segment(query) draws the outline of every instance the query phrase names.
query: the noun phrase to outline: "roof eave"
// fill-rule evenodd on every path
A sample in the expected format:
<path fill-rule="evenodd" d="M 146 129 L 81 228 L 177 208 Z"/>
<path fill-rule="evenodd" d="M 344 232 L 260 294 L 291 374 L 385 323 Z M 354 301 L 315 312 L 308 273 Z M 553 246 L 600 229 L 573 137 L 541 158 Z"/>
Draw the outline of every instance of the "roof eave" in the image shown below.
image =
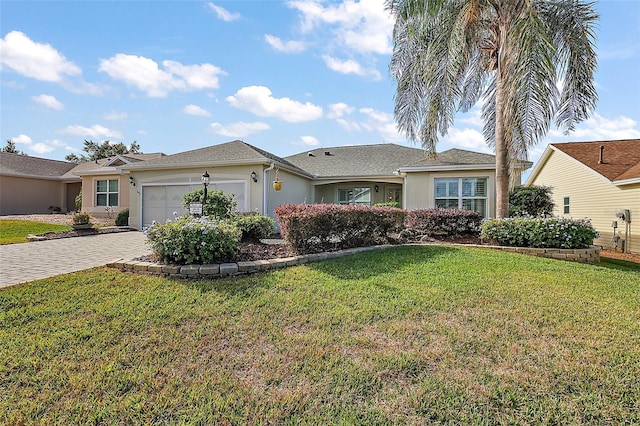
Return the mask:
<path fill-rule="evenodd" d="M 636 178 L 631 178 L 627 179 L 612 181 L 613 184 L 617 186 L 622 186 L 627 185 L 636 184 L 640 183 L 640 177 L 634 177 Z"/>
<path fill-rule="evenodd" d="M 6 172 L 2 172 L 0 175 L 10 177 L 34 179 L 65 182 L 76 182 L 81 179 L 73 177 L 55 176 L 47 176 L 26 174 L 18 173 Z"/>
<path fill-rule="evenodd" d="M 441 165 L 423 166 L 405 167 L 401 167 L 397 170 L 402 173 L 406 172 L 410 172 L 451 171 L 483 170 L 495 170 L 495 164 L 456 164 L 454 165 Z"/>

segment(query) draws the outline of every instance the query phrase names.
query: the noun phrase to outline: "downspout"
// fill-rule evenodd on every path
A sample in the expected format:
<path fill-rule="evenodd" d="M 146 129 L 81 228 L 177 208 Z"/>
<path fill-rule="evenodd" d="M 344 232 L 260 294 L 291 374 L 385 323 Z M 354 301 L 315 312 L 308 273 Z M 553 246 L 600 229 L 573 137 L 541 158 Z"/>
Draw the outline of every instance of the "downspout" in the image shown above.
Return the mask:
<path fill-rule="evenodd" d="M 275 164 L 276 163 L 272 162 L 269 168 L 268 168 L 264 170 L 263 181 L 263 215 L 268 216 L 267 212 L 268 208 L 268 202 L 269 184 L 268 173 L 275 168 Z"/>

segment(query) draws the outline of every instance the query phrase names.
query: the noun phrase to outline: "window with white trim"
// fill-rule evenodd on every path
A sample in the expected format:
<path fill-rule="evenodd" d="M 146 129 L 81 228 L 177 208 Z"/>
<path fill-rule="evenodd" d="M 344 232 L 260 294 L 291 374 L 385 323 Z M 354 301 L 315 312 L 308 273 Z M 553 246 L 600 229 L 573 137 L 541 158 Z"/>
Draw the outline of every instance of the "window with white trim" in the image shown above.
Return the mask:
<path fill-rule="evenodd" d="M 570 197 L 564 197 L 563 204 L 563 210 L 564 214 L 570 214 Z"/>
<path fill-rule="evenodd" d="M 357 188 L 338 189 L 338 204 L 371 205 L 371 188 L 367 187 L 361 187 Z"/>
<path fill-rule="evenodd" d="M 118 206 L 118 188 L 119 182 L 116 178 L 115 180 L 96 180 L 96 206 L 108 206 L 113 207 Z"/>
<path fill-rule="evenodd" d="M 456 208 L 474 211 L 478 213 L 483 217 L 487 217 L 487 178 L 435 178 L 435 203 L 436 207 L 449 208 Z"/>

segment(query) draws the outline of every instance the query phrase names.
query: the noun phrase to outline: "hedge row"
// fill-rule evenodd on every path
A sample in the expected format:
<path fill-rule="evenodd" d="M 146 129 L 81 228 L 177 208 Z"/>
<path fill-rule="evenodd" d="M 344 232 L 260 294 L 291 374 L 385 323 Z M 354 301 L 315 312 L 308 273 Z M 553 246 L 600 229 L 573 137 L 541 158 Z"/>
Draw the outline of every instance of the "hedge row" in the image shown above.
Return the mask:
<path fill-rule="evenodd" d="M 407 229 L 416 235 L 424 236 L 449 237 L 461 237 L 478 236 L 480 232 L 480 226 L 483 220 L 482 216 L 474 211 L 455 209 L 434 208 L 430 209 L 414 210 L 407 212 L 405 224 Z"/>
<path fill-rule="evenodd" d="M 378 207 L 326 204 L 283 204 L 276 208 L 275 213 L 280 225 L 281 233 L 287 244 L 296 252 L 300 254 L 312 253 L 373 245 L 386 241 L 390 232 L 399 232 L 403 227 L 406 211 L 391 207 Z"/>
<path fill-rule="evenodd" d="M 561 218 L 510 218 L 506 219 L 495 219 L 489 220 L 482 224 L 481 235 L 483 239 L 493 240 L 499 245 L 522 247 L 551 248 L 576 249 L 586 248 L 593 244 L 593 240 L 599 236 L 589 220 L 580 220 Z"/>

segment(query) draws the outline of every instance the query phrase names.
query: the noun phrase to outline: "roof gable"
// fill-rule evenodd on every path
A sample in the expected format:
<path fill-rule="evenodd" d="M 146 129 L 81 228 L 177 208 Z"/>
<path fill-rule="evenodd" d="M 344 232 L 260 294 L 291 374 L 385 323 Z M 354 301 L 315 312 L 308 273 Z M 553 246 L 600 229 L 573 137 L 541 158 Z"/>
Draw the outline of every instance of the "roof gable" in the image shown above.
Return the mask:
<path fill-rule="evenodd" d="M 149 169 L 192 167 L 203 165 L 217 165 L 247 163 L 265 163 L 276 162 L 281 166 L 285 166 L 297 172 L 305 174 L 304 170 L 282 158 L 256 147 L 239 140 L 229 142 L 188 151 L 182 152 L 146 161 L 142 163 L 120 166 L 124 170 Z"/>
<path fill-rule="evenodd" d="M 343 177 L 392 176 L 398 169 L 407 168 L 426 168 L 436 166 L 454 168 L 458 166 L 465 165 L 495 164 L 495 157 L 492 155 L 457 149 L 452 149 L 439 153 L 432 157 L 425 150 L 393 144 L 373 144 L 371 145 L 356 145 L 326 148 L 320 148 L 287 157 L 288 160 L 317 177 Z"/>
<path fill-rule="evenodd" d="M 640 139 L 630 139 L 626 140 L 560 143 L 550 144 L 553 148 L 569 156 L 605 178 L 611 182 L 632 179 L 640 179 Z M 604 147 L 602 154 L 602 163 L 600 160 L 601 147 Z"/>

